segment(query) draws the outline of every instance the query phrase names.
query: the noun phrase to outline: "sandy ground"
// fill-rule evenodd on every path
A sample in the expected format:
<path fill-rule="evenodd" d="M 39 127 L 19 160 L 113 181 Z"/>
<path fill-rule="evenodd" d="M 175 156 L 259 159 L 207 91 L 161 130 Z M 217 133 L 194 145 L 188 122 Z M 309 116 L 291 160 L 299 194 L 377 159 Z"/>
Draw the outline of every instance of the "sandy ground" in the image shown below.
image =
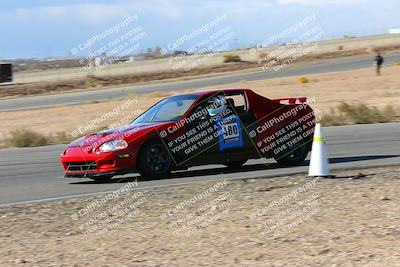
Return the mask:
<path fill-rule="evenodd" d="M 398 116 L 400 112 L 399 102 L 400 98 L 400 75 L 399 77 L 400 66 L 386 67 L 382 76 L 374 76 L 374 69 L 365 69 L 352 71 L 311 75 L 306 77 L 311 81 L 305 84 L 300 84 L 297 77 L 289 77 L 272 79 L 248 82 L 244 81 L 240 83 L 221 86 L 218 88 L 250 88 L 262 95 L 271 98 L 294 96 L 306 96 L 310 98 L 315 98 L 314 108 L 318 108 L 323 112 L 330 112 L 330 108 L 335 107 L 342 101 L 350 103 L 361 102 L 379 107 L 390 105 L 396 109 Z M 67 106 L 61 106 L 49 108 L 25 111 L 5 112 L 0 112 L 0 122 L 2 126 L 0 132 L 0 140 L 4 140 L 12 130 L 26 128 L 45 134 L 53 134 L 57 132 L 64 132 L 71 133 L 80 129 L 86 133 L 94 132 L 97 127 L 105 126 L 126 124 L 133 120 L 140 112 L 145 110 L 154 103 L 167 96 L 183 92 L 156 92 L 149 95 L 140 96 L 132 95 L 123 100 Z M 104 119 L 103 115 L 111 112 L 115 109 L 119 109 L 117 113 Z M 96 118 L 98 122 L 88 129 L 88 123 Z M 123 108 L 129 99 L 134 102 Z M 209 87 L 203 89 L 215 89 L 215 87 Z M 189 87 L 186 92 L 192 91 Z"/>
<path fill-rule="evenodd" d="M 156 266 L 356 266 L 400 266 L 400 199 L 398 194 L 400 187 L 399 166 L 347 171 L 337 171 L 335 179 L 315 179 L 301 175 L 244 180 L 207 182 L 140 191 L 133 182 L 129 187 L 130 191 L 114 195 L 112 199 L 107 195 L 47 203 L 0 207 L 0 266 Z"/>

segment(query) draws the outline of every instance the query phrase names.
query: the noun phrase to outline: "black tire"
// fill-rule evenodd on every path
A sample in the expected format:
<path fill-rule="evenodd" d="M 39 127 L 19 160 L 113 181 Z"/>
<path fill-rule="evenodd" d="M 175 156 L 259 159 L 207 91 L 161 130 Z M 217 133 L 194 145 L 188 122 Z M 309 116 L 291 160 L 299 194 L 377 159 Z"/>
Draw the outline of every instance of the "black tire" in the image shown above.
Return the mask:
<path fill-rule="evenodd" d="M 235 161 L 232 161 L 224 163 L 224 165 L 228 167 L 229 168 L 238 168 L 240 167 L 248 161 L 246 160 L 239 160 Z"/>
<path fill-rule="evenodd" d="M 140 175 L 144 178 L 164 178 L 169 176 L 171 172 L 173 166 L 172 159 L 167 149 L 163 143 L 159 140 L 155 140 L 147 143 L 142 147 L 139 154 L 138 163 L 138 168 Z"/>
<path fill-rule="evenodd" d="M 304 162 L 308 154 L 309 150 L 309 146 L 306 144 L 300 144 L 290 149 L 290 151 L 283 155 L 280 155 L 274 158 L 279 164 L 286 166 L 293 166 L 298 165 Z"/>
<path fill-rule="evenodd" d="M 107 182 L 111 181 L 111 180 L 113 177 L 113 175 L 101 175 L 103 176 L 89 177 L 89 178 L 97 182 Z"/>

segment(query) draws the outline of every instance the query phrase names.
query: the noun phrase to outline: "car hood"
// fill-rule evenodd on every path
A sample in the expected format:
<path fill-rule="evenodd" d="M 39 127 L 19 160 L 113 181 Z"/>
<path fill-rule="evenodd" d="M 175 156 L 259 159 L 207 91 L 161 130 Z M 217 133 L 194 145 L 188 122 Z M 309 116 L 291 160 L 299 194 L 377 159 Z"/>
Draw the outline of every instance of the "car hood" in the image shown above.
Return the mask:
<path fill-rule="evenodd" d="M 144 132 L 148 132 L 150 128 L 156 131 L 159 127 L 172 123 L 170 122 L 161 122 L 159 123 L 153 123 L 135 124 L 127 125 L 115 128 L 107 129 L 93 134 L 87 135 L 76 140 L 70 143 L 68 147 L 92 147 L 94 148 L 99 146 L 104 143 L 117 139 L 126 139 L 126 137 L 134 135 L 139 135 Z"/>

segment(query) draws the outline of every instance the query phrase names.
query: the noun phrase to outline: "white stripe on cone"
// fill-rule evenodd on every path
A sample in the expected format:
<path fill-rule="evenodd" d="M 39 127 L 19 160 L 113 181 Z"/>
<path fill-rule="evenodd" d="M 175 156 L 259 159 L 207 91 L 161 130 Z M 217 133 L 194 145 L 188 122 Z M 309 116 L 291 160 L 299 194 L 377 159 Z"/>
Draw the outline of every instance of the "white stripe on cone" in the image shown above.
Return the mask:
<path fill-rule="evenodd" d="M 326 177 L 330 176 L 329 164 L 327 156 L 325 140 L 323 136 L 320 123 L 317 123 L 315 127 L 314 135 L 311 154 L 310 162 L 309 171 L 308 175 L 316 177 Z"/>

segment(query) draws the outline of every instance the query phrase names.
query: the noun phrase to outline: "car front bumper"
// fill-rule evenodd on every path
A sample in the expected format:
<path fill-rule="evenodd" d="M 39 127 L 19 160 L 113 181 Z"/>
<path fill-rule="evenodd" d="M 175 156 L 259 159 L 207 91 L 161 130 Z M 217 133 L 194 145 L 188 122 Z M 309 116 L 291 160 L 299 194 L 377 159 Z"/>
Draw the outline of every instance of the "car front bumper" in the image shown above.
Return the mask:
<path fill-rule="evenodd" d="M 84 148 L 78 147 L 68 147 L 60 157 L 65 173 L 65 177 L 97 177 L 107 175 L 114 175 L 127 173 L 135 170 L 136 164 L 135 156 L 130 150 L 124 150 L 102 153 L 90 152 L 86 152 Z"/>

